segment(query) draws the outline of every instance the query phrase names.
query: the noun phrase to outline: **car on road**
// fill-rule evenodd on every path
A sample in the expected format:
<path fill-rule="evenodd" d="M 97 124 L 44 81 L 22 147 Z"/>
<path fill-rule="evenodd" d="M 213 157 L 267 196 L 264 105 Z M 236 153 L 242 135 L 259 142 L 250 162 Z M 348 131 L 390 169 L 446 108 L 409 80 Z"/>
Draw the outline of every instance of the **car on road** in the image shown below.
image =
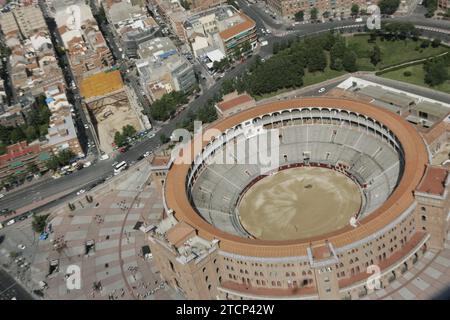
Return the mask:
<path fill-rule="evenodd" d="M 101 160 L 108 160 L 109 158 L 110 157 L 106 154 L 105 154 L 101 156 L 100 159 Z"/>
<path fill-rule="evenodd" d="M 84 168 L 90 167 L 92 164 L 89 160 L 87 163 L 86 161 L 83 165 Z"/>
<path fill-rule="evenodd" d="M 325 92 L 326 89 L 323 87 L 319 89 L 318 92 L 321 93 Z"/>
<path fill-rule="evenodd" d="M 150 154 L 150 152 L 148 151 L 143 154 L 144 158 L 148 157 Z"/>
<path fill-rule="evenodd" d="M 4 197 L 4 194 L 0 194 L 0 199 Z"/>
<path fill-rule="evenodd" d="M 82 189 L 78 191 L 77 194 L 78 195 L 84 194 L 86 191 L 83 189 Z"/>
<path fill-rule="evenodd" d="M 87 129 L 89 128 L 88 124 L 84 124 L 84 128 Z"/>
<path fill-rule="evenodd" d="M 15 221 L 16 220 L 13 219 L 9 220 L 6 224 L 6 226 L 9 226 L 15 223 Z"/>
<path fill-rule="evenodd" d="M 26 246 L 22 244 L 20 244 L 19 243 L 18 248 L 22 250 L 26 249 Z"/>

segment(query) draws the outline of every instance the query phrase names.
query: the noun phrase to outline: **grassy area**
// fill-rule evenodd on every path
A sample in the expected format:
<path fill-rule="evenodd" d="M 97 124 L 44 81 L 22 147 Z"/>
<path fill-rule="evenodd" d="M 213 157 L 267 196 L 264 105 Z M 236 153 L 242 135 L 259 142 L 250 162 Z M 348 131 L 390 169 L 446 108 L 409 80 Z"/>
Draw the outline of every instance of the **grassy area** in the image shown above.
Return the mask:
<path fill-rule="evenodd" d="M 450 50 L 450 49 L 443 46 L 440 46 L 436 48 L 431 47 L 431 45 L 427 48 L 421 48 L 420 45 L 423 40 L 414 41 L 410 39 L 398 41 L 392 41 L 382 40 L 378 38 L 376 44 L 381 48 L 382 60 L 376 67 L 376 71 L 392 65 L 400 64 L 405 62 L 437 55 Z M 354 50 L 358 56 L 358 60 L 357 62 L 360 70 L 372 71 L 375 70 L 374 66 L 370 63 L 370 54 L 375 44 L 368 43 L 369 35 L 363 35 L 359 36 L 347 37 L 347 45 Z"/>
<path fill-rule="evenodd" d="M 450 80 L 448 80 L 439 86 L 431 87 L 424 82 L 425 73 L 423 69 L 423 63 L 418 65 L 410 66 L 397 70 L 385 73 L 381 76 L 383 77 L 395 80 L 409 83 L 425 87 L 444 92 L 450 94 Z M 407 77 L 404 74 L 405 70 L 411 72 L 411 76 Z M 449 74 L 450 72 L 450 66 L 449 69 Z"/>
<path fill-rule="evenodd" d="M 325 72 L 318 72 L 312 73 L 306 72 L 303 78 L 304 86 L 307 86 L 325 81 L 342 75 L 348 73 L 345 71 L 338 71 L 330 69 L 328 65 L 324 71 Z"/>

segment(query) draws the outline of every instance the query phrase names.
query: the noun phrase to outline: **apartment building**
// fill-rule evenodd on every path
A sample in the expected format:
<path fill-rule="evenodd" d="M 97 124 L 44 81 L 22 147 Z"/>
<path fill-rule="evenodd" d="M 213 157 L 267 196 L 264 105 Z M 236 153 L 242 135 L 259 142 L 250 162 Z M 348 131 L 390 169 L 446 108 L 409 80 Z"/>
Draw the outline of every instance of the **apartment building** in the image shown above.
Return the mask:
<path fill-rule="evenodd" d="M 32 166 L 36 166 L 39 171 L 45 171 L 46 169 L 45 162 L 50 159 L 51 154 L 43 149 L 38 141 L 29 144 L 25 141 L 20 142 L 6 147 L 6 153 L 0 156 L 0 180 L 3 184 L 8 185 L 12 183 L 12 181 L 25 178 L 30 173 L 29 171 Z"/>
<path fill-rule="evenodd" d="M 304 19 L 307 20 L 310 18 L 310 13 L 312 8 L 316 8 L 318 11 L 317 19 L 321 19 L 324 15 L 330 17 L 337 18 L 346 17 L 351 14 L 351 8 L 353 4 L 357 4 L 361 8 L 365 8 L 369 5 L 377 2 L 374 1 L 366 0 L 292 0 L 267 0 L 268 6 L 275 12 L 286 18 L 294 19 L 297 12 L 302 11 L 304 12 Z"/>
<path fill-rule="evenodd" d="M 136 63 L 141 85 L 149 98 L 154 101 L 162 97 L 165 93 L 169 93 L 173 91 L 181 91 L 188 92 L 193 89 L 197 82 L 192 64 L 183 56 L 179 54 L 176 47 L 172 41 L 166 37 L 152 39 L 144 43 L 139 46 L 138 54 L 140 58 Z"/>
<path fill-rule="evenodd" d="M 41 30 L 47 30 L 47 25 L 44 19 L 41 9 L 37 6 L 27 6 L 19 7 L 13 10 L 13 13 L 17 23 L 24 38 L 28 38 L 37 32 Z"/>
<path fill-rule="evenodd" d="M 69 150 L 78 156 L 83 157 L 84 155 L 81 145 L 78 139 L 76 127 L 71 114 L 71 109 L 73 106 L 68 102 L 66 94 L 64 92 L 63 87 L 55 86 L 46 91 L 46 102 L 48 107 L 52 114 L 50 118 L 48 132 L 46 136 L 47 141 L 44 145 L 44 148 L 50 151 L 55 155 L 64 150 Z"/>
<path fill-rule="evenodd" d="M 201 51 L 205 54 L 210 51 L 217 49 L 221 50 L 224 55 L 230 55 L 235 49 L 240 47 L 247 41 L 253 50 L 256 46 L 257 37 L 256 32 L 256 25 L 254 21 L 246 15 L 238 11 L 233 6 L 221 6 L 196 13 L 190 16 L 183 25 L 186 38 L 190 43 L 195 56 L 201 55 Z"/>
<path fill-rule="evenodd" d="M 52 9 L 54 12 L 56 23 L 69 59 L 70 66 L 78 84 L 85 77 L 89 76 L 109 68 L 114 62 L 113 57 L 105 40 L 92 14 L 90 7 L 83 2 L 69 1 L 65 1 L 66 7 L 61 3 L 57 5 L 57 1 L 54 1 Z M 74 2 L 77 6 L 79 13 L 66 9 Z M 69 21 L 75 21 L 78 23 L 72 23 Z"/>
<path fill-rule="evenodd" d="M 41 95 L 49 87 L 60 83 L 64 83 L 64 78 L 55 55 L 55 52 L 50 37 L 49 32 L 41 11 L 37 6 L 28 6 L 16 8 L 0 18 L 0 25 L 4 34 L 6 45 L 10 48 L 11 52 L 9 59 L 10 68 L 9 73 L 11 80 L 13 89 L 16 94 L 24 94 L 30 91 L 33 96 Z"/>

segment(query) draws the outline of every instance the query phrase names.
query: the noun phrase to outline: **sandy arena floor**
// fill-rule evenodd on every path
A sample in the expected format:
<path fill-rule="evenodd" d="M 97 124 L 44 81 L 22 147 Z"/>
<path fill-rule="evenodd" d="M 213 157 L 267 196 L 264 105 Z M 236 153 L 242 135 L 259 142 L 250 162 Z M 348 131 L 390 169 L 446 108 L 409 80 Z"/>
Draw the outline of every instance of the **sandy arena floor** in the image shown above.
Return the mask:
<path fill-rule="evenodd" d="M 281 171 L 258 182 L 244 195 L 239 205 L 240 219 L 242 225 L 248 232 L 258 239 L 271 240 L 291 240 L 312 237 L 339 229 L 348 224 L 351 217 L 359 211 L 361 204 L 361 196 L 358 186 L 350 179 L 344 175 L 325 168 L 307 167 L 309 168 L 294 168 Z"/>

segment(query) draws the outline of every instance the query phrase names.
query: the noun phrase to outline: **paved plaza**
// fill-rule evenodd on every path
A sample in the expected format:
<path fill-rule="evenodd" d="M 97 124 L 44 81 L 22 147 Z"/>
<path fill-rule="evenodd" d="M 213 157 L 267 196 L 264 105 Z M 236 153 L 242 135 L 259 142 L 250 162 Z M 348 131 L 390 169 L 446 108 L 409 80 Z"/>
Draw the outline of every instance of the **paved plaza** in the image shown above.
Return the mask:
<path fill-rule="evenodd" d="M 146 260 L 142 253 L 142 247 L 147 245 L 146 234 L 135 226 L 143 223 L 147 225 L 158 223 L 162 217 L 163 209 L 161 192 L 149 179 L 150 171 L 148 163 L 144 160 L 143 165 L 139 165 L 118 177 L 111 180 L 104 186 L 89 193 L 94 198 L 90 204 L 84 195 L 71 202 L 76 206 L 74 211 L 69 210 L 68 203 L 56 209 L 52 214 L 51 224 L 54 231 L 46 241 L 39 241 L 38 250 L 31 268 L 34 282 L 45 281 L 49 286 L 44 291 L 44 299 L 178 299 L 182 298 L 164 284 L 151 258 Z M 68 290 L 66 283 L 72 265 L 78 266 L 81 273 L 81 289 Z M 59 262 L 59 271 L 49 274 L 52 261 Z M 88 251 L 90 243 L 94 243 L 93 248 Z"/>
<path fill-rule="evenodd" d="M 448 234 L 444 250 L 438 252 L 430 250 L 415 264 L 413 268 L 391 283 L 387 288 L 375 291 L 364 298 L 365 299 L 400 300 L 418 300 L 431 299 L 435 298 L 450 287 L 450 234 Z"/>

